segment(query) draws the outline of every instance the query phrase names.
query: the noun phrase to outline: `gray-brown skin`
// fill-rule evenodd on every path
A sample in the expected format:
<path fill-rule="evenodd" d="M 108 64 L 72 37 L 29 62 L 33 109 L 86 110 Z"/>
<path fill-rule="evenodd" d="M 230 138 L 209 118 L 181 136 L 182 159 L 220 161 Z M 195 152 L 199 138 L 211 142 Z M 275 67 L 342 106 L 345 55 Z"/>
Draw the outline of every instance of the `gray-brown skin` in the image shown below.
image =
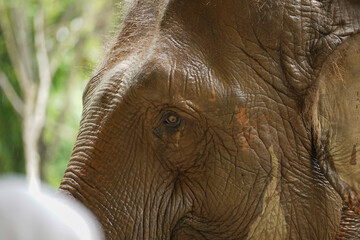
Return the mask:
<path fill-rule="evenodd" d="M 357 142 L 343 143 L 343 150 L 356 158 L 348 160 L 343 168 L 339 169 L 342 159 L 334 150 L 340 141 L 335 133 L 342 131 L 341 122 L 343 112 L 333 109 L 339 95 L 351 106 L 353 96 L 337 89 L 335 75 L 325 70 L 335 62 L 347 67 L 352 58 L 341 60 L 341 53 L 346 51 L 351 55 L 360 43 L 360 38 L 355 36 L 360 30 L 360 5 L 358 1 L 343 0 L 321 1 L 240 0 L 236 1 L 195 0 L 141 0 L 135 1 L 113 46 L 108 52 L 103 63 L 92 77 L 84 93 L 84 107 L 79 135 L 67 170 L 59 190 L 75 197 L 93 211 L 103 226 L 107 239 L 349 239 L 359 236 L 356 184 L 345 177 L 347 169 L 359 168 L 360 160 L 356 159 Z M 334 87 L 326 84 L 329 77 L 333 77 Z M 349 73 L 346 81 L 357 86 Z M 359 74 L 355 69 L 352 74 L 360 81 Z"/>

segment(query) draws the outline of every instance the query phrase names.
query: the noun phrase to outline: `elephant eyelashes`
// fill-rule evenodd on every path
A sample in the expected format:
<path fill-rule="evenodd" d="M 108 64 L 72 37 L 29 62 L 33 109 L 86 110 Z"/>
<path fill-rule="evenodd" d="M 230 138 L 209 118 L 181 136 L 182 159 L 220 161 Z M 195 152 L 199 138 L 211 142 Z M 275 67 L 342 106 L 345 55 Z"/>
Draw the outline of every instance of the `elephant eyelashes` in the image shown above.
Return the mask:
<path fill-rule="evenodd" d="M 181 121 L 181 117 L 174 112 L 167 112 L 164 116 L 163 120 L 163 124 L 166 126 L 173 127 L 178 127 L 180 125 Z"/>

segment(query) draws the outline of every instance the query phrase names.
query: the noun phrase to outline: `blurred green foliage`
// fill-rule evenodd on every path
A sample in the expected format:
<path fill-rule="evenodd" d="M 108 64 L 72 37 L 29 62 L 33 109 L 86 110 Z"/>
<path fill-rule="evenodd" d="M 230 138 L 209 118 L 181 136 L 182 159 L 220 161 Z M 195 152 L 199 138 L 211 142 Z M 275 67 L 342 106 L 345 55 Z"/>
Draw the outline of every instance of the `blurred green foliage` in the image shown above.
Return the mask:
<path fill-rule="evenodd" d="M 24 173 L 25 169 L 24 154 L 22 142 L 21 131 L 21 123 L 19 117 L 14 110 L 6 97 L 0 89 L 0 173 Z M 3 71 L 7 74 L 9 79 L 15 88 L 18 90 L 19 86 L 18 87 L 15 80 L 14 82 L 15 77 L 9 57 L 8 57 L 2 32 L 0 30 L 0 66 Z"/>
<path fill-rule="evenodd" d="M 38 1 L 32 0 L 28 1 L 14 0 L 0 0 L 0 8 L 9 14 L 9 24 L 14 25 L 16 30 L 17 19 L 16 14 L 21 14 L 26 20 L 26 25 L 30 38 L 27 42 L 31 51 L 35 51 L 34 28 L 34 18 L 40 8 L 44 14 L 46 46 L 51 64 L 55 65 L 46 116 L 46 123 L 39 143 L 39 151 L 41 158 L 42 179 L 56 187 L 58 186 L 68 163 L 78 130 L 82 107 L 81 99 L 83 90 L 94 68 L 103 54 L 103 47 L 117 29 L 119 24 L 119 15 L 122 11 L 120 0 L 86 0 L 42 0 Z M 4 92 L 0 88 L 0 174 L 7 173 L 25 173 L 25 161 L 22 138 L 22 119 L 15 111 Z M 3 35 L 3 30 L 0 29 L 0 69 L 7 77 L 12 86 L 21 99 L 23 95 L 20 89 Z M 37 71 L 36 64 L 32 63 L 35 72 Z"/>

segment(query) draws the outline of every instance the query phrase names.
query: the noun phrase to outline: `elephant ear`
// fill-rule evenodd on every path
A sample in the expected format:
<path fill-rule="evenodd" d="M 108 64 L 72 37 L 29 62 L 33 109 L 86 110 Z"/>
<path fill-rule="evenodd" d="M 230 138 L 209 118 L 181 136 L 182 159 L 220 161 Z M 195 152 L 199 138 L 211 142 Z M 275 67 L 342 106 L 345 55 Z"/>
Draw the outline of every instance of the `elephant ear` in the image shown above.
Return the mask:
<path fill-rule="evenodd" d="M 316 90 L 315 99 L 312 111 L 313 130 L 317 155 L 316 156 L 321 169 L 327 179 L 342 198 L 344 207 L 340 227 L 340 234 L 345 236 L 353 234 L 360 234 L 360 191 L 360 33 L 350 37 L 341 44 L 328 58 L 321 69 Z M 350 229 L 359 231 L 355 233 L 349 233 Z"/>
<path fill-rule="evenodd" d="M 360 32 L 360 0 L 319 0 L 315 1 L 309 0 L 307 1 L 281 1 L 286 7 L 282 26 L 283 30 L 281 37 L 280 57 L 281 65 L 286 77 L 288 86 L 292 89 L 295 94 L 299 96 L 306 96 L 315 84 L 320 70 L 330 54 L 346 39 L 359 32 Z"/>
<path fill-rule="evenodd" d="M 314 117 L 313 122 L 317 135 L 319 150 L 323 155 L 321 159 L 328 161 L 337 173 L 341 180 L 345 182 L 356 191 L 360 193 L 360 96 L 360 33 L 343 42 L 329 57 L 322 68 L 318 80 L 318 84 L 316 96 L 317 100 L 313 110 Z"/>
<path fill-rule="evenodd" d="M 322 66 L 324 59 L 327 59 L 328 54 L 333 51 L 346 39 L 360 32 L 360 0 L 320 0 L 321 6 L 323 13 L 326 17 L 322 18 L 324 19 L 322 23 L 317 30 L 318 35 L 318 39 L 315 43 L 311 48 L 314 57 L 312 63 L 314 67 Z"/>
<path fill-rule="evenodd" d="M 323 47 L 314 48 L 313 68 L 319 67 L 317 78 L 312 89 L 305 100 L 305 110 L 308 114 L 304 117 L 310 116 L 311 128 L 314 138 L 315 161 L 318 161 L 321 170 L 330 183 L 343 199 L 343 211 L 337 238 L 344 239 L 351 236 L 359 236 L 360 232 L 360 118 L 360 0 L 345 0 L 341 1 L 321 1 L 327 14 L 331 17 L 332 24 L 335 28 L 319 40 L 319 46 L 326 45 L 325 52 Z M 309 113 L 306 106 L 310 106 Z"/>
<path fill-rule="evenodd" d="M 320 5 L 325 19 L 319 18 L 318 39 L 310 50 L 313 69 L 319 71 L 316 75 L 316 81 L 305 99 L 304 106 L 305 118 L 313 132 L 317 157 L 322 168 L 329 181 L 353 210 L 360 214 L 360 205 L 354 208 L 356 200 L 353 204 L 347 199 L 349 194 L 356 199 L 360 190 L 360 67 L 360 0 L 319 0 Z"/>

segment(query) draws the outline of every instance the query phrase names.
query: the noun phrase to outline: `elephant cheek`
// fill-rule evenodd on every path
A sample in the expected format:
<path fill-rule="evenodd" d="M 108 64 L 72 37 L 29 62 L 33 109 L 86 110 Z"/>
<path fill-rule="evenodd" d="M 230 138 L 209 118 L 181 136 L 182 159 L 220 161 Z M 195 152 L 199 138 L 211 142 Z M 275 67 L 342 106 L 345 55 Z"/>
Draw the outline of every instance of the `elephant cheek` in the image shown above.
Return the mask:
<path fill-rule="evenodd" d="M 173 230 L 182 217 L 188 213 L 191 203 L 184 201 L 184 197 L 177 187 L 176 182 L 169 172 L 164 170 L 160 162 L 155 158 L 150 146 L 145 145 L 135 137 L 130 141 L 123 142 L 115 139 L 123 139 L 122 136 L 113 136 L 104 141 L 102 135 L 110 136 L 105 129 L 103 134 L 98 134 L 97 138 L 79 135 L 67 170 L 60 186 L 60 190 L 69 194 L 81 202 L 95 214 L 102 225 L 107 238 L 112 239 L 115 235 L 119 239 L 169 239 Z"/>

